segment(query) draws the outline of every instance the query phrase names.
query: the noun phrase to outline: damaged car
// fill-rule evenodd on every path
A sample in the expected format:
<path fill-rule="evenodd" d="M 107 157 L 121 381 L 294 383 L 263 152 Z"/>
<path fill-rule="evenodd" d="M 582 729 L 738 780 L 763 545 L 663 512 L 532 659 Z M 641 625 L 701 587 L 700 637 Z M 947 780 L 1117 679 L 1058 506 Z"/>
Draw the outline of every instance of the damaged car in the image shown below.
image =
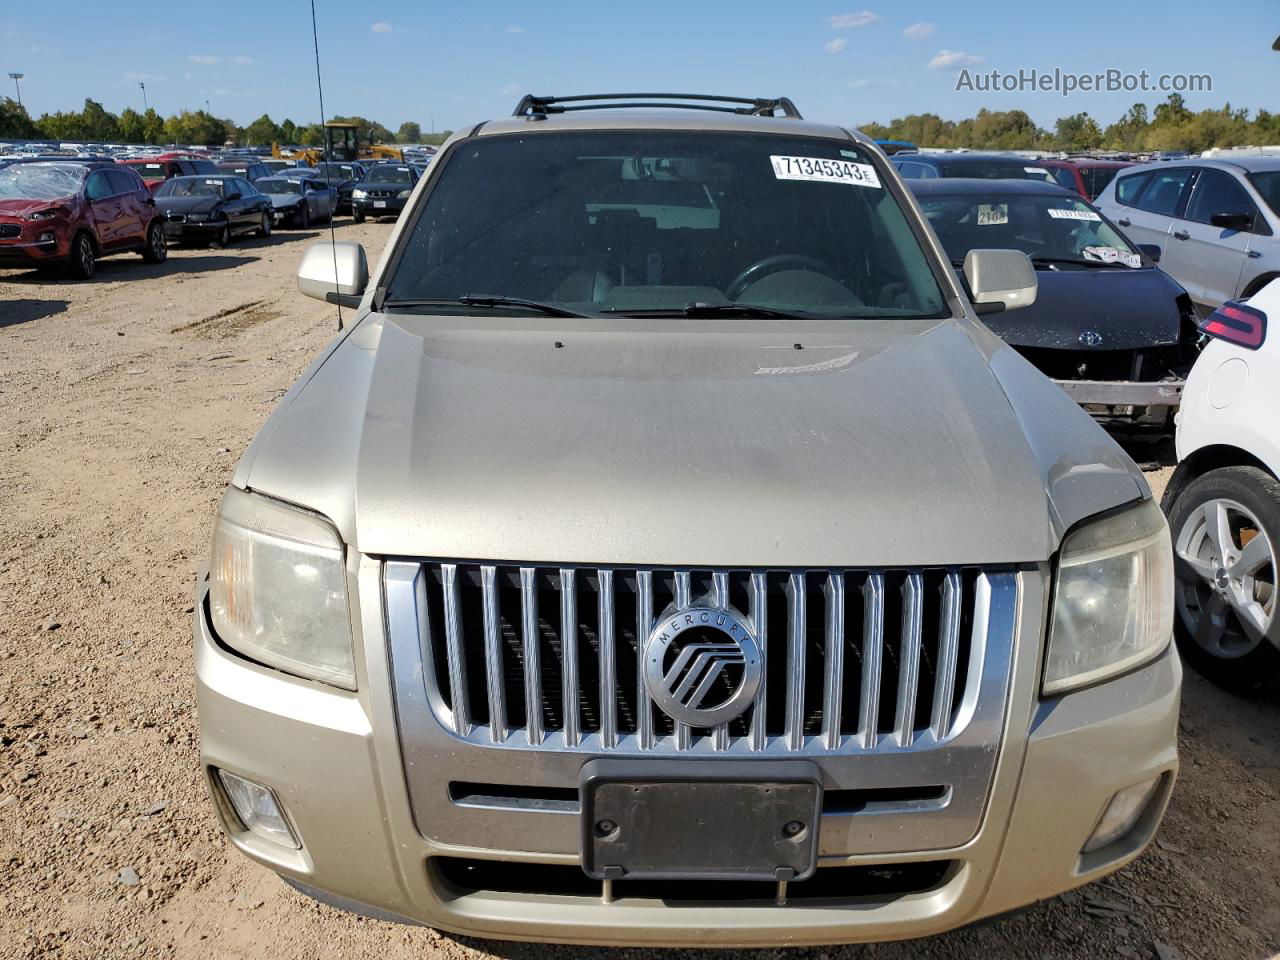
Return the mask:
<path fill-rule="evenodd" d="M 956 179 L 907 181 L 955 268 L 962 267 L 976 250 L 1015 249 L 1028 255 L 1040 281 L 1035 303 L 1010 315 L 997 305 L 976 305 L 985 324 L 1045 373 L 1095 417 L 1119 425 L 1168 429 L 1200 341 L 1192 303 L 1184 288 L 1156 266 L 1159 250 L 1133 245 L 1097 209 L 1074 192 L 1053 184 L 1031 181 Z"/>

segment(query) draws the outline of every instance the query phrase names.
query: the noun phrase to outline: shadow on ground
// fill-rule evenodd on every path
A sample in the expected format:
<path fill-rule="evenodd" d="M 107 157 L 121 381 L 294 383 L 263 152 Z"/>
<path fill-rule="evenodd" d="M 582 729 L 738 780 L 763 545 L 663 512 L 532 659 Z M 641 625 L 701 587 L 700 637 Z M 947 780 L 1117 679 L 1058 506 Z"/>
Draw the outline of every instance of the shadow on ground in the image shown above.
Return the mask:
<path fill-rule="evenodd" d="M 34 321 L 65 312 L 68 304 L 66 300 L 19 299 L 8 301 L 0 301 L 0 328 Z"/>

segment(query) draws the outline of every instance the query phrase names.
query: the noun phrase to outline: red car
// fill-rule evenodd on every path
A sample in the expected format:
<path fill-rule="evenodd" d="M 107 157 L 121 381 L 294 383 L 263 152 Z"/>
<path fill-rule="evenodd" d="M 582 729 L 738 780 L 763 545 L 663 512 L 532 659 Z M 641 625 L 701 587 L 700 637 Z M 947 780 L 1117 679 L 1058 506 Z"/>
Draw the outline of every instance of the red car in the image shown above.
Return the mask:
<path fill-rule="evenodd" d="M 207 158 L 181 153 L 167 153 L 149 157 L 138 157 L 123 161 L 123 165 L 128 166 L 140 175 L 152 195 L 166 180 L 179 176 L 206 174 L 216 174 L 220 172 L 217 166 Z"/>
<path fill-rule="evenodd" d="M 1097 197 L 1121 169 L 1134 165 L 1134 162 L 1088 158 L 1072 158 L 1070 159 L 1049 159 L 1037 160 L 1037 164 L 1049 170 L 1059 184 L 1078 193 L 1092 202 Z"/>
<path fill-rule="evenodd" d="M 98 257 L 128 251 L 139 252 L 148 263 L 162 263 L 168 255 L 162 223 L 154 201 L 140 177 L 131 169 L 112 163 L 39 162 L 15 164 L 0 170 L 0 266 L 45 269 L 62 268 L 78 280 L 93 277 Z"/>

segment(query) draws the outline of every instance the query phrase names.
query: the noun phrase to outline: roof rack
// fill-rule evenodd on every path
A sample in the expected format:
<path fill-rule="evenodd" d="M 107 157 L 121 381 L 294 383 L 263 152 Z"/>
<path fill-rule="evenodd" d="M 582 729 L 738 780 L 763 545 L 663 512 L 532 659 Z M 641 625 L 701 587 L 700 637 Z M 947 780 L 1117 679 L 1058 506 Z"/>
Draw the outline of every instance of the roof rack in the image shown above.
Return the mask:
<path fill-rule="evenodd" d="M 796 119 L 803 119 L 790 98 L 748 98 L 680 93 L 620 93 L 555 97 L 540 97 L 529 94 L 522 97 L 512 115 L 534 120 L 545 119 L 549 114 L 584 110 L 625 108 L 666 108 L 700 110 L 756 116 L 781 116 Z"/>

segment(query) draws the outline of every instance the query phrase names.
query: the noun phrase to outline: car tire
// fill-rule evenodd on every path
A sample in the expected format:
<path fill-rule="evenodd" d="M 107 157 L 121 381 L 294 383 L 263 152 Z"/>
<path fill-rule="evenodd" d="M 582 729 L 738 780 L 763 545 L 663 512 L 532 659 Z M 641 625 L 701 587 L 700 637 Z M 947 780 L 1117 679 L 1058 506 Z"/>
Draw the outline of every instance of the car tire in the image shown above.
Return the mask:
<path fill-rule="evenodd" d="M 1280 481 L 1255 466 L 1230 466 L 1209 471 L 1184 486 L 1172 503 L 1166 503 L 1174 549 L 1175 575 L 1175 634 L 1185 659 L 1215 683 L 1234 690 L 1280 689 L 1280 599 L 1277 595 L 1277 578 L 1280 573 Z"/>
<path fill-rule="evenodd" d="M 70 277 L 80 280 L 91 280 L 96 271 L 96 252 L 93 240 L 87 232 L 81 232 L 76 234 L 72 242 L 70 255 L 67 265 L 67 272 Z"/>
<path fill-rule="evenodd" d="M 271 216 L 265 212 L 261 216 L 261 224 L 257 232 L 259 236 L 265 238 L 270 237 L 272 230 Z"/>
<path fill-rule="evenodd" d="M 215 241 L 215 245 L 222 248 L 226 248 L 230 246 L 232 236 L 229 224 L 223 227 L 218 234 Z"/>
<path fill-rule="evenodd" d="M 311 219 L 309 206 L 304 205 L 299 216 L 299 227 L 304 230 L 309 229 L 311 225 Z"/>
<path fill-rule="evenodd" d="M 142 252 L 142 256 L 145 262 L 153 264 L 163 263 L 167 258 L 167 243 L 162 225 L 158 222 L 152 222 L 148 227 L 145 244 Z"/>
<path fill-rule="evenodd" d="M 352 215 L 354 223 L 364 223 L 366 218 L 364 212 L 353 209 Z"/>

